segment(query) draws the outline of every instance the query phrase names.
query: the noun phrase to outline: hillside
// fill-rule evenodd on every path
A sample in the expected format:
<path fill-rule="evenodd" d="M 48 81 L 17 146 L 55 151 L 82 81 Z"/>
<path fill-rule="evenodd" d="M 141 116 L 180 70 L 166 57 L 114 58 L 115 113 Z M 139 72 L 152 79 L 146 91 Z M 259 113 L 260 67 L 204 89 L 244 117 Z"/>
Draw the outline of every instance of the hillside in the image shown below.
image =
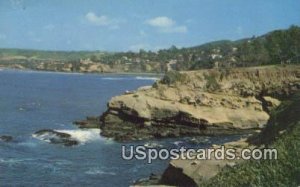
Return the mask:
<path fill-rule="evenodd" d="M 296 64 L 300 63 L 300 27 L 296 26 L 292 26 L 286 30 L 276 30 L 255 38 L 255 36 L 235 41 L 224 40 L 207 43 L 199 46 L 178 49 L 177 47 L 173 46 L 168 49 L 160 50 L 156 52 L 141 50 L 138 52 L 122 52 L 112 53 L 96 51 L 81 51 L 75 52 L 26 50 L 20 49 L 0 49 L 0 67 L 6 67 L 26 69 L 55 71 L 78 72 L 143 72 L 162 73 L 172 70 L 194 70 L 206 68 L 221 67 L 243 67 L 276 64 Z"/>

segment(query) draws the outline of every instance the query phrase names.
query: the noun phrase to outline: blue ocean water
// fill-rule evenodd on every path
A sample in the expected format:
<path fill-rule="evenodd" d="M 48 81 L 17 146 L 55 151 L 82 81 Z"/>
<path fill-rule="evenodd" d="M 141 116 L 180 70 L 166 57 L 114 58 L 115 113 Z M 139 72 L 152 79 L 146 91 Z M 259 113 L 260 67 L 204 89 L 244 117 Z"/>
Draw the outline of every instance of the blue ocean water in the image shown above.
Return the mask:
<path fill-rule="evenodd" d="M 151 172 L 160 173 L 169 165 L 167 160 L 157 160 L 150 164 L 145 161 L 132 160 L 127 162 L 121 158 L 121 144 L 99 136 L 99 130 L 81 130 L 72 125 L 72 121 L 83 119 L 87 116 L 98 115 L 105 111 L 107 102 L 112 96 L 120 94 L 127 90 L 132 90 L 142 86 L 153 84 L 154 78 L 130 75 L 116 75 L 74 74 L 39 72 L 7 70 L 1 70 L 0 75 L 0 135 L 10 135 L 14 137 L 14 141 L 9 143 L 0 142 L 0 186 L 129 186 L 135 180 L 149 176 Z M 31 134 L 41 129 L 54 129 L 69 133 L 82 142 L 79 146 L 67 147 L 51 144 L 34 138 Z M 214 137 L 202 146 L 207 146 L 233 137 Z M 170 145 L 176 140 L 161 140 L 160 144 Z M 126 144 L 142 144 L 146 142 L 134 142 Z"/>

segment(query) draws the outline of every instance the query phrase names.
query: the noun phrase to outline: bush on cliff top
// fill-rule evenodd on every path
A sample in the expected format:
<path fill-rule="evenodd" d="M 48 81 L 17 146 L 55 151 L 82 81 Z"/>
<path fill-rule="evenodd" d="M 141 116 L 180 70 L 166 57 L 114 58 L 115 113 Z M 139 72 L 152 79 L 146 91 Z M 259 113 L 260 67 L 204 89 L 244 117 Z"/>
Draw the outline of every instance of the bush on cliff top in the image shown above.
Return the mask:
<path fill-rule="evenodd" d="M 171 71 L 167 72 L 160 82 L 160 83 L 170 85 L 176 83 L 174 82 L 178 82 L 182 83 L 186 81 L 187 79 L 187 75 L 179 72 L 177 71 Z"/>
<path fill-rule="evenodd" d="M 204 74 L 204 76 L 206 80 L 206 89 L 209 91 L 215 91 L 219 89 L 220 89 L 221 86 L 220 85 L 217 81 L 217 74 L 216 74 L 212 72 L 209 73 L 211 74 Z"/>

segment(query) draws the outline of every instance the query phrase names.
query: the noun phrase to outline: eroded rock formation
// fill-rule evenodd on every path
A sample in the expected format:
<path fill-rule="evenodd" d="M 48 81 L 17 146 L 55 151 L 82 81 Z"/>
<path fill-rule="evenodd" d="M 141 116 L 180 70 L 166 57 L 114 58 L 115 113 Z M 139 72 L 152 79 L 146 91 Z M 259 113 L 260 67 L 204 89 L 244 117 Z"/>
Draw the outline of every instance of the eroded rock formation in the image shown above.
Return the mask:
<path fill-rule="evenodd" d="M 299 89 L 300 70 L 298 66 L 264 66 L 266 67 L 244 68 L 240 68 L 224 70 L 206 70 L 175 73 L 165 76 L 162 80 L 155 83 L 151 88 L 138 90 L 114 97 L 109 101 L 107 110 L 100 118 L 101 123 L 102 135 L 108 137 L 112 137 L 120 141 L 129 140 L 201 135 L 243 133 L 263 128 L 269 118 L 268 112 L 280 103 L 279 99 L 287 96 Z"/>

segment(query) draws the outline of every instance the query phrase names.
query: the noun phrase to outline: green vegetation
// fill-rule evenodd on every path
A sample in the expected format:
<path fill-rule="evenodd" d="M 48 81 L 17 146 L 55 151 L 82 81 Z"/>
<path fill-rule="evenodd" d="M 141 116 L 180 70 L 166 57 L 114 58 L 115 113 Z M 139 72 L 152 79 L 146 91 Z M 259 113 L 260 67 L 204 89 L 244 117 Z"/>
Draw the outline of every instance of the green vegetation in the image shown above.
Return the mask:
<path fill-rule="evenodd" d="M 277 30 L 258 37 L 253 37 L 235 41 L 223 40 L 209 43 L 198 46 L 180 49 L 175 46 L 155 52 L 142 50 L 138 52 L 120 52 L 112 53 L 96 51 L 73 51 L 69 52 L 57 51 L 44 51 L 16 49 L 0 49 L 0 65 L 8 66 L 12 63 L 22 64 L 23 67 L 36 70 L 38 65 L 43 62 L 51 65 L 48 66 L 63 66 L 65 64 L 72 64 L 72 71 L 80 71 L 80 59 L 88 59 L 95 63 L 101 63 L 109 65 L 110 68 L 119 72 L 142 72 L 163 73 L 170 70 L 170 62 L 172 62 L 171 70 L 193 70 L 217 67 L 223 68 L 252 66 L 276 64 L 300 64 L 300 27 L 296 26 L 292 26 L 286 30 Z M 64 68 L 51 67 L 50 70 L 54 69 L 59 71 Z M 46 65 L 39 69 L 47 69 Z M 59 62 L 60 65 L 54 64 L 52 62 Z"/>
<path fill-rule="evenodd" d="M 251 139 L 252 143 L 260 144 L 264 144 L 270 147 L 276 148 L 278 152 L 278 160 L 263 160 L 257 161 L 253 160 L 245 162 L 232 168 L 227 167 L 223 171 L 207 182 L 202 186 L 299 186 L 300 182 L 300 118 L 299 114 L 300 110 L 300 94 L 298 93 L 290 100 L 283 103 L 279 108 L 272 112 L 272 116 L 267 126 L 260 135 Z"/>
<path fill-rule="evenodd" d="M 102 52 L 96 51 L 93 52 L 89 51 L 46 51 L 40 50 L 20 49 L 0 49 L 0 58 L 7 57 L 21 57 L 38 60 L 38 59 L 43 60 L 55 60 L 66 61 L 70 61 L 88 58 L 93 58 L 97 57 L 99 58 L 109 54 L 109 53 Z"/>
<path fill-rule="evenodd" d="M 289 100 L 283 101 L 280 106 L 273 111 L 271 111 L 271 117 L 268 123 L 269 123 L 266 127 L 258 137 L 253 137 L 251 141 L 256 144 L 265 144 L 267 145 L 273 143 L 276 139 L 276 137 L 280 136 L 280 132 L 291 129 L 295 124 L 295 122 L 300 122 L 300 93 L 298 93 Z"/>
<path fill-rule="evenodd" d="M 160 83 L 169 85 L 173 84 L 177 82 L 184 83 L 187 79 L 187 75 L 179 72 L 177 71 L 169 71 L 169 73 L 168 71 L 162 79 L 161 79 Z"/>
<path fill-rule="evenodd" d="M 216 79 L 217 75 L 217 73 L 210 72 L 212 73 L 208 74 L 204 74 L 204 76 L 206 80 L 206 89 L 209 91 L 215 91 L 219 89 L 220 89 L 220 85 L 217 81 Z"/>
<path fill-rule="evenodd" d="M 225 77 L 226 79 L 229 74 L 230 76 L 230 68 L 223 68 L 219 70 L 221 74 L 220 75 L 220 81 L 222 81 Z"/>

